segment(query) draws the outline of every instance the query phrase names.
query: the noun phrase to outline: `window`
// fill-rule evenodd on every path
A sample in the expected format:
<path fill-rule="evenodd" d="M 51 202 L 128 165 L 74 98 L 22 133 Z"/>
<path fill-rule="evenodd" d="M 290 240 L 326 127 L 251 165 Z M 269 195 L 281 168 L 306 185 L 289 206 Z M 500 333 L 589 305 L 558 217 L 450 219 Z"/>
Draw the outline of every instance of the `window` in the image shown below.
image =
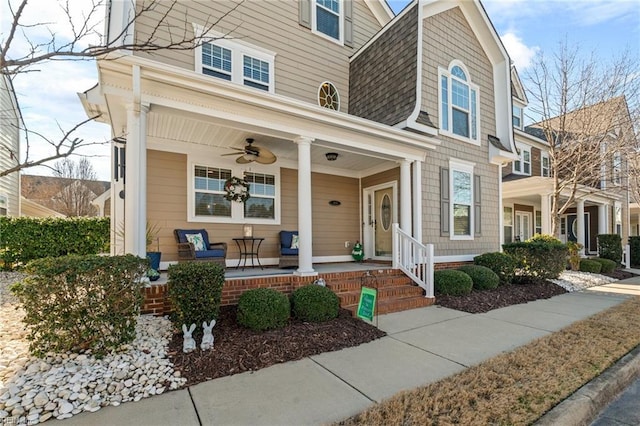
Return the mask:
<path fill-rule="evenodd" d="M 314 10 L 315 18 L 313 21 L 313 30 L 317 32 L 325 35 L 333 39 L 342 42 L 342 17 L 341 0 L 315 0 Z"/>
<path fill-rule="evenodd" d="M 276 193 L 275 180 L 275 176 L 266 174 L 246 172 L 245 179 L 249 184 L 249 188 L 250 198 L 244 204 L 244 218 L 275 219 L 275 197 Z"/>
<path fill-rule="evenodd" d="M 545 177 L 549 177 L 550 175 L 550 162 L 548 154 L 542 152 L 541 157 L 541 176 Z"/>
<path fill-rule="evenodd" d="M 513 241 L 513 207 L 503 207 L 503 215 L 504 243 L 509 243 Z"/>
<path fill-rule="evenodd" d="M 259 47 L 250 45 L 243 41 L 225 39 L 223 35 L 207 34 L 211 37 L 222 37 L 215 40 L 203 43 L 196 50 L 196 69 L 207 75 L 268 92 L 274 93 L 274 62 L 275 54 Z M 200 29 L 194 26 L 196 32 Z"/>
<path fill-rule="evenodd" d="M 259 165 L 255 163 L 251 164 L 251 172 L 246 171 L 246 165 L 240 165 L 233 163 L 233 165 L 219 167 L 204 165 L 191 161 L 190 166 L 190 179 L 192 183 L 189 194 L 188 220 L 196 222 L 230 223 L 267 224 L 279 224 L 280 220 L 279 210 L 280 206 L 279 168 L 275 169 L 271 167 Z M 225 181 L 234 176 L 243 177 L 249 185 L 249 199 L 243 203 L 230 201 L 225 198 L 226 192 L 224 188 Z"/>
<path fill-rule="evenodd" d="M 614 206 L 615 226 L 615 233 L 621 236 L 622 234 L 622 207 L 620 203 L 619 202 L 615 202 Z"/>
<path fill-rule="evenodd" d="M 620 153 L 616 152 L 613 157 L 612 172 L 612 182 L 616 185 L 621 185 L 622 163 L 622 158 Z"/>
<path fill-rule="evenodd" d="M 231 202 L 223 197 L 226 193 L 224 189 L 224 184 L 227 179 L 232 178 L 231 170 L 200 166 L 195 166 L 194 177 L 195 199 L 195 203 L 194 207 L 196 216 L 221 217 L 231 217 Z"/>
<path fill-rule="evenodd" d="M 513 105 L 512 120 L 512 122 L 513 126 L 519 129 L 522 129 L 523 119 L 523 110 L 520 106 Z"/>
<path fill-rule="evenodd" d="M 527 175 L 531 175 L 531 148 L 527 146 L 522 146 L 519 150 L 519 155 L 518 160 L 513 162 L 513 172 L 519 174 Z"/>
<path fill-rule="evenodd" d="M 472 239 L 474 226 L 473 219 L 474 205 L 473 182 L 473 166 L 455 163 L 451 163 L 450 168 L 450 180 L 451 184 L 450 189 L 451 193 L 450 197 L 451 201 L 451 218 L 452 230 L 451 239 Z"/>
<path fill-rule="evenodd" d="M 542 234 L 542 212 L 538 210 L 536 210 L 535 213 L 535 234 Z"/>
<path fill-rule="evenodd" d="M 319 86 L 318 98 L 318 102 L 320 106 L 331 109 L 335 110 L 339 110 L 340 106 L 340 102 L 339 95 L 337 90 L 333 84 L 329 82 L 324 82 Z"/>
<path fill-rule="evenodd" d="M 7 216 L 8 212 L 8 199 L 7 195 L 4 194 L 0 194 L 0 216 Z"/>
<path fill-rule="evenodd" d="M 471 83 L 468 73 L 462 64 L 454 60 L 449 70 L 439 69 L 440 123 L 440 129 L 443 134 L 479 144 L 479 125 L 478 112 L 479 106 L 478 87 Z"/>

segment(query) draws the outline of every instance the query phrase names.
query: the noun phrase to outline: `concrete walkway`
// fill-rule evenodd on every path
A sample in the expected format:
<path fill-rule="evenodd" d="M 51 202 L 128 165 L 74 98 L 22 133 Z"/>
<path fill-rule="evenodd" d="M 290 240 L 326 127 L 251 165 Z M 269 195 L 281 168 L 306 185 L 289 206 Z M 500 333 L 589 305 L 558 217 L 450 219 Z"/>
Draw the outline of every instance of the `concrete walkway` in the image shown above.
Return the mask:
<path fill-rule="evenodd" d="M 548 299 L 498 309 L 482 314 L 471 314 L 436 306 L 379 316 L 378 326 L 389 335 L 370 343 L 274 366 L 251 373 L 245 373 L 209 381 L 188 388 L 116 407 L 106 407 L 95 413 L 83 413 L 64 421 L 64 425 L 227 425 L 316 425 L 340 420 L 358 413 L 370 406 L 399 392 L 433 382 L 556 331 L 572 323 L 619 304 L 634 294 L 640 295 L 640 277 L 587 291 L 565 294 Z"/>

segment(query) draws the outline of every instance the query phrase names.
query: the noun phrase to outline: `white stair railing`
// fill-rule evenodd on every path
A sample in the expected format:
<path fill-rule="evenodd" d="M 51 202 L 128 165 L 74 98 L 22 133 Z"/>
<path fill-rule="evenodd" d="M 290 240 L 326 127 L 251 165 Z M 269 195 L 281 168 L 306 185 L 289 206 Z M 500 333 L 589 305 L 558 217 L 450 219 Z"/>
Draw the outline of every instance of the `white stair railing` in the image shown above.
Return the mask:
<path fill-rule="evenodd" d="M 425 297 L 434 298 L 433 276 L 434 266 L 434 251 L 433 244 L 424 245 L 419 242 L 410 235 L 401 229 L 397 223 L 394 223 L 392 235 L 393 243 L 393 268 L 401 270 L 417 284 L 425 290 Z"/>

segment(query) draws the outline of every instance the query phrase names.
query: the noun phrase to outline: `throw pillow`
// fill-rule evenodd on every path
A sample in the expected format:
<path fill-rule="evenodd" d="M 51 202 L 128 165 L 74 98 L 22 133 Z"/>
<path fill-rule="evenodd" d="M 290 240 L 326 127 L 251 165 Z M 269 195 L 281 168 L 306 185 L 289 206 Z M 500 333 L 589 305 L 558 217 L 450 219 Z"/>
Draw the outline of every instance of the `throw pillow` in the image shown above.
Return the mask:
<path fill-rule="evenodd" d="M 299 236 L 297 235 L 293 235 L 292 238 L 292 243 L 290 248 L 293 249 L 298 249 L 299 247 Z"/>
<path fill-rule="evenodd" d="M 198 234 L 186 234 L 187 241 L 193 244 L 196 251 L 202 251 L 206 250 L 206 249 L 203 237 L 201 233 L 196 233 Z"/>

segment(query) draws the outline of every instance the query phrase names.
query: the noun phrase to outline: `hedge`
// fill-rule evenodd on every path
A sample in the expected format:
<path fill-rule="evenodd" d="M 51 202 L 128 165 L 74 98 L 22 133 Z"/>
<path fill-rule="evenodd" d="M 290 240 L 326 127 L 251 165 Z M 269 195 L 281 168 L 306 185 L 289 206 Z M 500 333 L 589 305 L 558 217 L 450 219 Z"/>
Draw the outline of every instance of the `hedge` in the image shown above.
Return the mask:
<path fill-rule="evenodd" d="M 32 260 L 49 257 L 58 257 L 72 254 L 81 255 L 96 254 L 109 251 L 110 231 L 110 218 L 38 218 L 16 217 L 0 217 L 0 258 L 3 263 L 3 269 L 11 270 L 17 266 L 25 264 Z"/>
<path fill-rule="evenodd" d="M 631 236 L 629 240 L 631 259 L 631 266 L 636 266 L 640 265 L 640 236 Z"/>
<path fill-rule="evenodd" d="M 445 295 L 460 296 L 470 294 L 474 285 L 471 277 L 465 273 L 459 270 L 450 270 L 438 270 L 434 271 L 434 288 L 436 293 Z"/>
<path fill-rule="evenodd" d="M 621 237 L 617 234 L 599 234 L 597 237 L 599 257 L 612 260 L 616 262 L 616 264 L 620 264 L 622 257 L 622 241 Z"/>
<path fill-rule="evenodd" d="M 522 282 L 532 281 L 533 282 L 540 282 L 550 279 L 558 278 L 561 272 L 566 269 L 568 254 L 568 250 L 567 246 L 558 240 L 542 239 L 534 239 L 523 242 L 516 242 L 505 244 L 503 246 L 504 251 L 509 254 L 515 259 L 518 270 L 515 281 Z"/>
<path fill-rule="evenodd" d="M 500 280 L 500 284 L 510 284 L 512 281 L 515 273 L 516 263 L 514 259 L 508 254 L 501 252 L 488 252 L 475 257 L 474 260 L 474 264 L 477 265 L 487 267 L 497 274 Z"/>
<path fill-rule="evenodd" d="M 598 262 L 594 260 L 586 259 L 582 259 L 580 262 L 579 266 L 579 270 L 583 272 L 587 272 L 597 274 L 601 272 L 601 269 L 602 265 Z"/>

